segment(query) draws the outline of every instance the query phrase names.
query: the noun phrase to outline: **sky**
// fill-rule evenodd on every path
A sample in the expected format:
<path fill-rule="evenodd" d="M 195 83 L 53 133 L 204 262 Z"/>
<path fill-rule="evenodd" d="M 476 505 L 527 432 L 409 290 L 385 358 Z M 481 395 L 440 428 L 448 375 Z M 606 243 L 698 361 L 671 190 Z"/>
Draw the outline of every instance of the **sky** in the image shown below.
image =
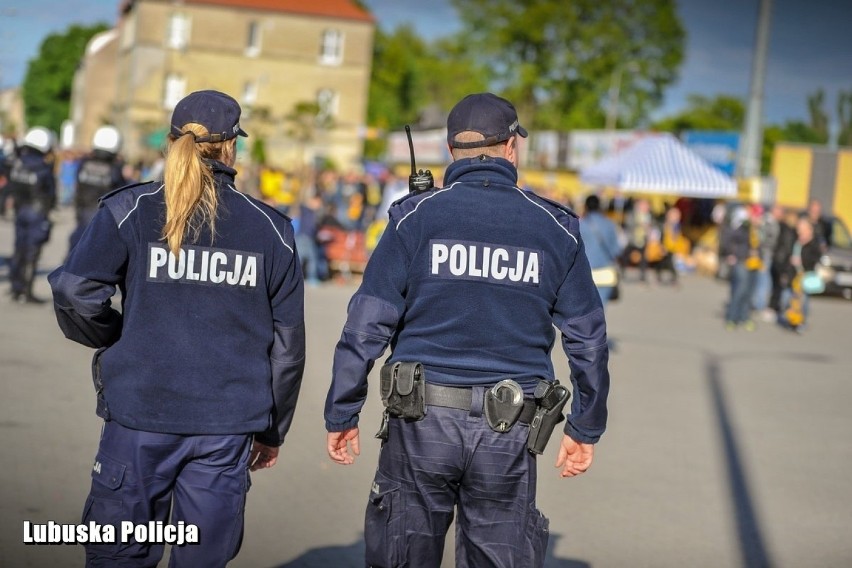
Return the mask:
<path fill-rule="evenodd" d="M 769 51 L 764 96 L 764 120 L 769 123 L 782 123 L 788 120 L 808 120 L 807 96 L 821 86 L 826 92 L 826 111 L 834 117 L 838 90 L 852 91 L 852 1 L 848 0 L 773 0 Z M 755 41 L 759 0 L 675 0 L 686 32 L 685 56 L 678 81 L 666 90 L 664 103 L 654 114 L 654 118 L 670 115 L 684 108 L 688 94 L 700 94 L 711 97 L 719 94 L 732 95 L 747 101 Z M 40 43 L 48 33 L 62 32 L 72 24 L 115 23 L 120 0 L 0 0 L 0 87 L 18 86 L 22 81 L 28 61 L 37 55 Z M 429 38 L 457 31 L 460 26 L 449 0 L 365 0 L 384 30 L 389 31 L 401 23 L 412 23 L 423 37 Z"/>

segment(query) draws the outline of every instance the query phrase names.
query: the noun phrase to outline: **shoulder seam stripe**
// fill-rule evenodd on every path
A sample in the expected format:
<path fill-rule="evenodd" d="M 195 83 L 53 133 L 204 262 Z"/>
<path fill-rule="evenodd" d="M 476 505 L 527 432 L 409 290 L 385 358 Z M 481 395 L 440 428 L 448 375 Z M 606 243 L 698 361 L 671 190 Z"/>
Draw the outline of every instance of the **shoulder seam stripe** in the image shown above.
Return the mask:
<path fill-rule="evenodd" d="M 278 236 L 283 245 L 292 253 L 294 253 L 293 248 L 288 245 L 283 237 L 276 227 L 271 219 L 266 213 L 250 200 L 247 196 L 240 192 L 236 190 L 230 183 L 227 187 L 239 196 L 246 200 L 249 205 L 253 207 L 268 220 L 273 229 Z"/>
<path fill-rule="evenodd" d="M 395 228 L 398 230 L 403 221 L 415 212 L 420 205 L 429 199 L 439 194 L 449 190 L 453 188 L 456 184 L 461 183 L 457 181 L 447 187 L 437 191 L 421 200 L 417 205 L 398 222 Z"/>
<path fill-rule="evenodd" d="M 154 195 L 161 191 L 164 187 L 164 183 L 155 191 L 148 193 L 140 194 L 137 198 L 133 208 L 132 208 L 118 224 L 118 228 L 121 228 L 122 225 L 137 208 L 142 197 Z"/>
<path fill-rule="evenodd" d="M 553 214 L 540 204 L 537 203 L 530 199 L 523 190 L 517 187 L 514 187 L 525 199 L 534 205 L 540 208 L 552 218 L 563 231 L 564 231 L 578 244 L 578 239 L 564 226 L 557 220 Z"/>

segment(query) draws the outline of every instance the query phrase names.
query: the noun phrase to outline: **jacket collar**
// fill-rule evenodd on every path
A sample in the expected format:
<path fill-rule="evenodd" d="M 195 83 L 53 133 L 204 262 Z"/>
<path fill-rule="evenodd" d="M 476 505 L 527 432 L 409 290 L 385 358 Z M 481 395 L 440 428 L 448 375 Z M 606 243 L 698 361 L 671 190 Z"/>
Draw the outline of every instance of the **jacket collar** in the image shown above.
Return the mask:
<path fill-rule="evenodd" d="M 483 155 L 475 158 L 467 158 L 454 161 L 447 169 L 444 176 L 444 186 L 457 182 L 482 182 L 487 180 L 490 184 L 517 185 L 518 175 L 517 170 L 512 163 L 503 158 L 496 158 Z"/>
<path fill-rule="evenodd" d="M 203 160 L 210 167 L 214 177 L 218 183 L 227 184 L 233 184 L 237 173 L 235 169 L 229 167 L 223 163 L 216 160 Z"/>

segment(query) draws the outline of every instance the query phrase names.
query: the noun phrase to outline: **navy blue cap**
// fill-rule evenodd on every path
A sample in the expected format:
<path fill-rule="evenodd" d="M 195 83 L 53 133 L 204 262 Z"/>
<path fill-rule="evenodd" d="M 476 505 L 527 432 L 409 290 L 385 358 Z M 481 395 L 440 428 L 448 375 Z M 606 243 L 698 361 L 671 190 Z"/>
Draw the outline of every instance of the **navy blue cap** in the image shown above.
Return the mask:
<path fill-rule="evenodd" d="M 171 134 L 176 137 L 186 134 L 181 130 L 186 124 L 196 123 L 205 127 L 210 135 L 202 137 L 195 137 L 195 142 L 219 142 L 231 139 L 237 136 L 248 136 L 240 127 L 239 123 L 241 112 L 240 105 L 235 99 L 224 93 L 213 90 L 202 90 L 190 94 L 178 102 L 173 112 L 171 122 Z"/>
<path fill-rule="evenodd" d="M 491 146 L 506 140 L 517 134 L 523 137 L 528 137 L 527 131 L 519 125 L 518 117 L 514 106 L 508 101 L 491 93 L 470 94 L 456 104 L 447 118 L 448 144 L 453 148 L 465 149 Z M 480 141 L 466 142 L 458 142 L 454 141 L 455 136 L 464 131 L 478 132 L 483 135 L 485 139 Z"/>

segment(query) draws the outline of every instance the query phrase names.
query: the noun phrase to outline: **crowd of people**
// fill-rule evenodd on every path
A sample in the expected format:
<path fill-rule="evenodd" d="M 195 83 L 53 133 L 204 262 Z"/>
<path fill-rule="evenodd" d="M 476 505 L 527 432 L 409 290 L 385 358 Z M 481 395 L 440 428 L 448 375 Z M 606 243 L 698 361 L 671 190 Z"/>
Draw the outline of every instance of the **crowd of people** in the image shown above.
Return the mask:
<path fill-rule="evenodd" d="M 723 263 L 723 274 L 730 282 L 730 293 L 725 315 L 726 330 L 740 329 L 755 330 L 754 316 L 768 322 L 775 322 L 790 330 L 800 332 L 806 327 L 809 310 L 809 279 L 815 277 L 817 264 L 830 243 L 831 228 L 822 213 L 821 202 L 813 200 L 804 214 L 777 205 L 767 208 L 757 204 L 732 206 L 729 212 L 722 214 L 719 255 Z"/>

